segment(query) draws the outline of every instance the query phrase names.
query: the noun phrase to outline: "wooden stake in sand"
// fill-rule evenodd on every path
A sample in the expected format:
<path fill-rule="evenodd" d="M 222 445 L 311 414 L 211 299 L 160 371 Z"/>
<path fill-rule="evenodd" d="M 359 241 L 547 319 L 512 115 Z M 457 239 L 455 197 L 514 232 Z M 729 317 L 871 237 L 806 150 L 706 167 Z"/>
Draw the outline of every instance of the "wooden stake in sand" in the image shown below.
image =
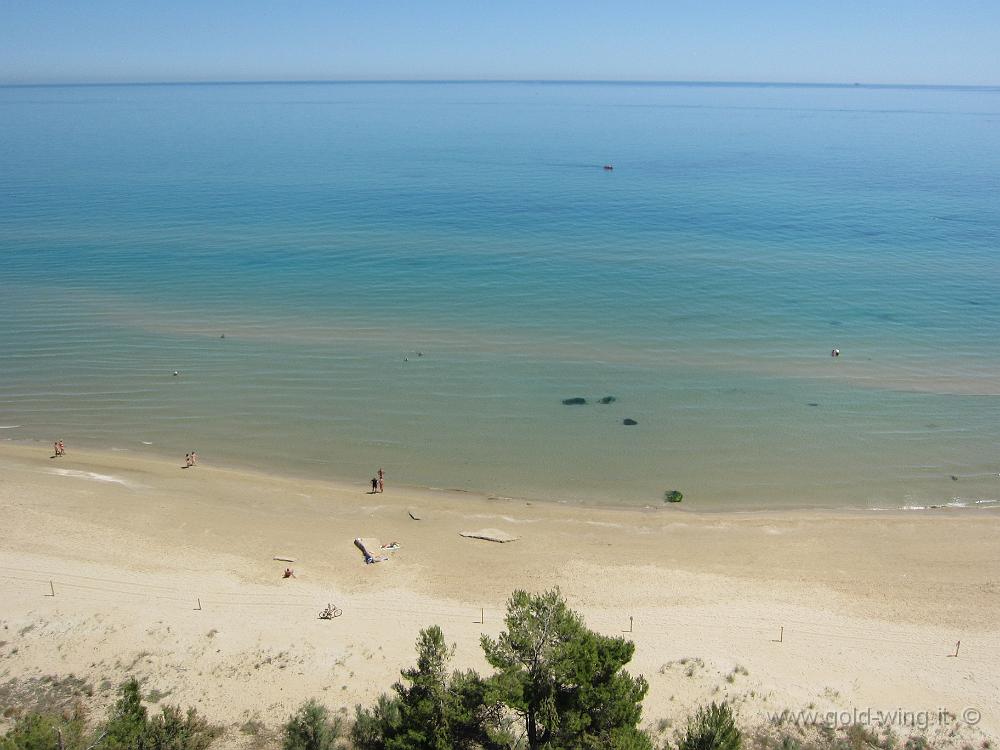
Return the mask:
<path fill-rule="evenodd" d="M 199 597 L 197 600 L 197 606 L 194 610 L 198 611 L 202 610 L 202 607 L 201 602 Z"/>
<path fill-rule="evenodd" d="M 772 639 L 771 643 L 772 642 L 782 643 L 783 641 L 783 626 L 780 626 L 779 633 L 779 638 L 777 639 Z"/>
<path fill-rule="evenodd" d="M 52 580 L 50 580 L 50 595 L 47 595 L 53 597 L 55 596 L 54 588 L 54 584 Z"/>
<path fill-rule="evenodd" d="M 960 648 L 961 641 L 960 640 L 956 642 L 955 653 L 949 656 L 955 657 L 958 657 Z"/>
<path fill-rule="evenodd" d="M 633 618 L 631 615 L 629 618 L 629 627 L 627 631 L 622 631 L 630 633 L 633 632 Z"/>

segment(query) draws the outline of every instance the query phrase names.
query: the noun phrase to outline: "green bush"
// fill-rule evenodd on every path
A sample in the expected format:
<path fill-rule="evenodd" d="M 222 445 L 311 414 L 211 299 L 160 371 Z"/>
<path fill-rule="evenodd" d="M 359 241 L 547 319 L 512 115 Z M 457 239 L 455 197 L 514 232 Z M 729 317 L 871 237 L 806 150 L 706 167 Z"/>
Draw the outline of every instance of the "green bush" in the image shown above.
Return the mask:
<path fill-rule="evenodd" d="M 301 706 L 297 713 L 290 717 L 284 728 L 283 750 L 332 750 L 340 734 L 340 719 L 331 719 L 327 709 L 316 701 L 311 700 Z"/>
<path fill-rule="evenodd" d="M 133 750 L 142 746 L 148 722 L 147 709 L 142 705 L 140 686 L 136 679 L 132 678 L 121 686 L 119 698 L 110 710 L 109 718 L 103 729 L 103 738 L 98 745 L 103 750 Z"/>
<path fill-rule="evenodd" d="M 401 722 L 399 699 L 383 694 L 378 697 L 376 705 L 371 709 L 365 709 L 358 704 L 355 708 L 355 719 L 350 732 L 350 739 L 356 750 L 381 750 L 385 748 L 386 738 L 395 735 L 399 730 Z"/>
<path fill-rule="evenodd" d="M 159 715 L 150 720 L 145 729 L 143 750 L 206 750 L 221 733 L 221 729 L 210 725 L 204 718 L 198 716 L 195 708 L 190 708 L 183 715 L 180 708 L 175 706 L 164 706 Z"/>
<path fill-rule="evenodd" d="M 701 707 L 693 718 L 689 719 L 686 730 L 678 745 L 678 750 L 740 750 L 742 743 L 742 735 L 736 725 L 732 711 L 728 704 L 717 704 L 713 702 L 707 707 Z"/>
<path fill-rule="evenodd" d="M 69 719 L 38 714 L 30 714 L 19 719 L 9 731 L 0 738 L 0 750 L 59 750 L 60 746 L 66 750 L 83 749 L 84 723 L 83 718 L 78 714 Z"/>
<path fill-rule="evenodd" d="M 146 707 L 142 704 L 139 683 L 134 678 L 122 685 L 119 698 L 110 711 L 109 718 L 99 733 L 99 739 L 94 746 L 97 750 L 206 750 L 222 731 L 199 716 L 194 708 L 189 708 L 185 714 L 177 706 L 164 706 L 158 714 L 150 720 Z"/>

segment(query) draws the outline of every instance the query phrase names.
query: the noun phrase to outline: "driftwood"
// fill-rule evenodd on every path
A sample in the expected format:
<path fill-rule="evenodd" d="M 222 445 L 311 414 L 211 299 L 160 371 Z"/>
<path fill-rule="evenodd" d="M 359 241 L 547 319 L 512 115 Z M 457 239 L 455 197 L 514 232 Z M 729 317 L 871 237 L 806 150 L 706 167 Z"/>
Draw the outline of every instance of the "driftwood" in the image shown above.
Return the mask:
<path fill-rule="evenodd" d="M 489 528 L 472 531 L 465 531 L 459 532 L 461 536 L 468 538 L 480 539 L 493 542 L 504 543 L 515 541 L 518 537 L 500 529 Z"/>

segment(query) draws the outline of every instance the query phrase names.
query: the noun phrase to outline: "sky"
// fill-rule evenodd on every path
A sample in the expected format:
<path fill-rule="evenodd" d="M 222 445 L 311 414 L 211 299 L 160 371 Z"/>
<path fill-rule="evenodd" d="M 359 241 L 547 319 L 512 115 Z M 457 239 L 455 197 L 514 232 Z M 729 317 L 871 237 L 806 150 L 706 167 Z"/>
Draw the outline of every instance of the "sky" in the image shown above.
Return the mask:
<path fill-rule="evenodd" d="M 0 0 L 0 84 L 171 81 L 489 79 L 716 81 L 1000 85 L 1000 0 L 845 0 L 818 2 L 811 0 L 533 0 L 131 0 Z"/>

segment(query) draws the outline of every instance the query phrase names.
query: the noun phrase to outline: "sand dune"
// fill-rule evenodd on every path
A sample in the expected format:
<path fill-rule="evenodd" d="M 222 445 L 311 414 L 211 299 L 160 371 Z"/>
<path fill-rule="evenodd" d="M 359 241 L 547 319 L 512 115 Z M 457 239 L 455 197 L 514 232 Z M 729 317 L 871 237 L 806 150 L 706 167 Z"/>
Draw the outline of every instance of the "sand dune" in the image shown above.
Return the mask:
<path fill-rule="evenodd" d="M 456 666 L 487 670 L 478 646 L 479 635 L 500 632 L 506 597 L 515 586 L 539 591 L 557 584 L 592 628 L 610 634 L 627 633 L 637 646 L 631 669 L 651 682 L 643 716 L 654 729 L 662 718 L 678 724 L 695 705 L 722 697 L 738 703 L 744 722 L 762 721 L 768 712 L 814 706 L 819 710 L 982 711 L 979 725 L 929 726 L 929 734 L 955 732 L 952 742 L 1000 735 L 1000 558 L 996 555 L 1000 515 L 995 509 L 941 509 L 923 513 L 797 512 L 699 515 L 674 506 L 648 511 L 588 509 L 393 487 L 374 501 L 363 482 L 353 486 L 254 474 L 205 465 L 182 471 L 174 463 L 109 452 L 72 454 L 53 464 L 43 447 L 0 447 L 0 680 L 72 673 L 89 681 L 105 703 L 123 676 L 133 672 L 170 702 L 195 705 L 214 720 L 236 726 L 252 718 L 276 725 L 309 696 L 346 711 L 386 690 L 413 658 L 417 630 L 436 622 L 456 645 Z M 458 536 L 469 527 L 514 525 L 520 538 L 516 544 L 487 544 Z M 352 540 L 370 536 L 401 544 L 384 563 L 365 565 Z M 316 617 L 328 601 L 343 609 L 343 616 L 328 622 Z M 280 578 L 287 564 L 274 556 L 293 557 L 296 579 Z M 234 729 L 222 746 L 238 745 L 244 739 Z"/>

